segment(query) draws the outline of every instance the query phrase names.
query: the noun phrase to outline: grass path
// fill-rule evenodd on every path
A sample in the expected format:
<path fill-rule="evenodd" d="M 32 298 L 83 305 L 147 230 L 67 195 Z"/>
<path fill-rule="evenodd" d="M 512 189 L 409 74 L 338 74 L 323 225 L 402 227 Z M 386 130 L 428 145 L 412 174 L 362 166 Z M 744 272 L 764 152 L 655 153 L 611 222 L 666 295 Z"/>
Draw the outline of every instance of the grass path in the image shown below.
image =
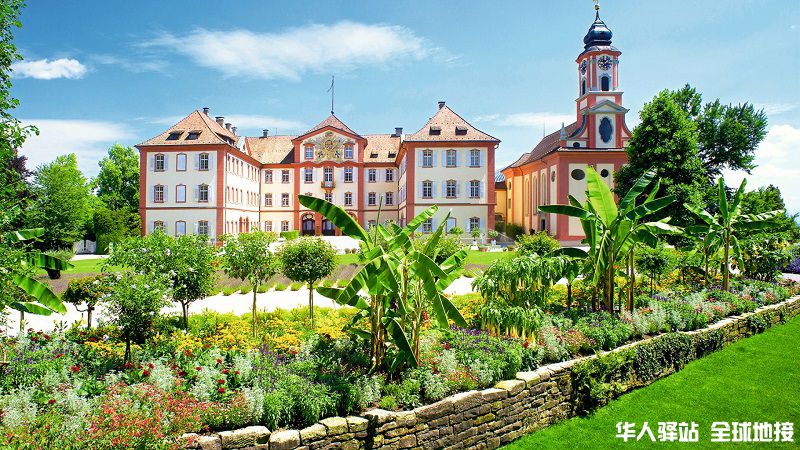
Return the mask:
<path fill-rule="evenodd" d="M 588 417 L 573 418 L 518 440 L 506 446 L 507 450 L 518 449 L 695 448 L 800 448 L 800 316 L 785 324 L 773 327 L 763 334 L 739 341 L 718 352 L 688 364 L 682 371 L 660 380 L 645 388 L 626 394 Z M 795 423 L 795 443 L 752 443 L 748 444 L 710 443 L 710 424 L 715 421 L 790 422 Z M 699 443 L 676 443 L 648 442 L 624 442 L 616 437 L 616 424 L 621 421 L 635 422 L 637 432 L 641 430 L 641 424 L 647 420 L 658 440 L 657 423 L 671 421 L 697 422 L 699 426 Z"/>

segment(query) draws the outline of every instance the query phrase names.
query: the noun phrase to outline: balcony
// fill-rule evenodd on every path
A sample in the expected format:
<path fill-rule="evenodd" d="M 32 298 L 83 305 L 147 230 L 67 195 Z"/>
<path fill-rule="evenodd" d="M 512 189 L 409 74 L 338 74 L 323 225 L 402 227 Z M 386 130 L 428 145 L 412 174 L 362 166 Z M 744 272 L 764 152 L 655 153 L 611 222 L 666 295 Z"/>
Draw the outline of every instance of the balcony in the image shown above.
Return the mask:
<path fill-rule="evenodd" d="M 324 189 L 331 189 L 335 188 L 335 182 L 333 181 L 323 181 L 325 180 L 321 181 L 321 187 Z"/>

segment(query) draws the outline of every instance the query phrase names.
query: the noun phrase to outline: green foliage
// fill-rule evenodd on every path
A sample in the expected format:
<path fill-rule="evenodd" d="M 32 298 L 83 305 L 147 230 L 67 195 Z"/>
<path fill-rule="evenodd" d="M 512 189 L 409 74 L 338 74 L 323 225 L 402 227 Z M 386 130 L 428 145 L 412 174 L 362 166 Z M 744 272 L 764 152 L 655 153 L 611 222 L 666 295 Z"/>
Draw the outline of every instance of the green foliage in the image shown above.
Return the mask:
<path fill-rule="evenodd" d="M 781 270 L 793 259 L 788 244 L 783 239 L 775 239 L 761 235 L 761 237 L 747 237 L 740 241 L 741 259 L 741 272 L 747 277 L 764 281 L 772 281 L 781 275 Z"/>
<path fill-rule="evenodd" d="M 755 215 L 766 213 L 777 210 L 783 211 L 773 219 L 774 227 L 764 231 L 756 231 L 749 233 L 749 237 L 757 239 L 767 237 L 777 240 L 781 240 L 796 241 L 800 240 L 800 226 L 797 221 L 798 214 L 789 215 L 785 210 L 786 208 L 781 192 L 778 187 L 771 185 L 758 187 L 757 189 L 746 192 L 742 198 L 741 207 L 744 214 Z"/>
<path fill-rule="evenodd" d="M 336 267 L 336 251 L 328 241 L 314 237 L 303 237 L 289 241 L 282 246 L 279 252 L 281 271 L 288 278 L 296 282 L 292 286 L 292 290 L 298 290 L 301 283 L 307 284 L 309 291 L 309 311 L 313 330 L 314 326 L 313 299 L 313 292 L 315 285 L 322 279 L 330 275 Z"/>
<path fill-rule="evenodd" d="M 434 251 L 435 256 L 433 258 L 434 262 L 441 265 L 442 263 L 463 250 L 467 249 L 467 245 L 455 234 L 449 234 L 440 237 L 437 242 Z M 420 247 L 425 247 L 429 241 L 433 238 L 433 234 L 424 234 L 417 238 L 417 242 Z M 460 263 L 462 268 L 465 260 Z"/>
<path fill-rule="evenodd" d="M 472 287 L 491 303 L 497 299 L 510 305 L 526 308 L 538 307 L 542 308 L 546 305 L 549 289 L 563 277 L 570 264 L 570 258 L 565 256 L 551 256 L 543 257 L 531 252 L 531 254 L 519 254 L 512 258 L 506 258 L 497 260 L 478 278 L 473 281 Z"/>
<path fill-rule="evenodd" d="M 515 240 L 520 236 L 525 234 L 525 230 L 522 226 L 512 223 L 507 223 L 505 226 L 505 233 L 510 239 Z"/>
<path fill-rule="evenodd" d="M 657 278 L 670 272 L 673 267 L 673 260 L 672 256 L 663 246 L 659 245 L 654 248 L 645 247 L 636 253 L 636 266 L 637 270 L 646 274 L 650 277 L 650 293 L 653 294 L 655 289 L 655 282 Z"/>
<path fill-rule="evenodd" d="M 545 256 L 560 248 L 559 242 L 544 231 L 540 231 L 533 234 L 519 236 L 515 242 L 517 249 L 517 251 L 523 254 L 535 254 L 541 256 Z"/>
<path fill-rule="evenodd" d="M 465 233 L 464 229 L 458 226 L 454 226 L 449 230 L 448 229 L 447 234 L 458 236 L 460 236 L 464 234 Z"/>
<path fill-rule="evenodd" d="M 133 147 L 125 147 L 115 143 L 108 151 L 108 155 L 99 162 L 100 170 L 97 176 L 92 180 L 92 184 L 97 190 L 97 196 L 109 209 L 114 210 L 126 209 L 130 212 L 137 212 L 139 205 L 139 155 Z"/>
<path fill-rule="evenodd" d="M 53 162 L 38 166 L 33 179 L 33 189 L 36 200 L 32 208 L 28 211 L 26 221 L 33 227 L 45 227 L 45 233 L 42 238 L 42 243 L 45 248 L 71 248 L 75 242 L 83 238 L 85 229 L 91 219 L 90 186 L 78 167 L 76 154 L 58 156 Z"/>
<path fill-rule="evenodd" d="M 280 236 L 288 241 L 293 240 L 299 237 L 299 231 L 295 230 L 291 230 L 293 231 L 285 231 L 280 233 Z"/>
<path fill-rule="evenodd" d="M 296 291 L 300 290 L 303 286 L 303 284 L 299 282 L 293 282 L 295 283 L 291 283 L 291 284 L 289 287 L 291 291 Z"/>
<path fill-rule="evenodd" d="M 66 289 L 62 295 L 62 300 L 75 306 L 76 308 L 85 304 L 87 315 L 87 325 L 90 329 L 92 325 L 91 317 L 93 311 L 97 305 L 106 295 L 110 294 L 110 281 L 107 274 L 99 274 L 70 280 Z"/>
<path fill-rule="evenodd" d="M 540 308 L 527 308 L 520 306 L 511 306 L 499 300 L 488 301 L 477 308 L 476 314 L 481 328 L 499 336 L 508 336 L 516 338 L 528 339 L 535 338 L 536 334 L 541 327 L 542 315 Z"/>
<path fill-rule="evenodd" d="M 627 342 L 633 336 L 633 327 L 629 324 L 611 316 L 608 312 L 601 311 L 601 312 L 592 313 L 580 319 L 576 324 L 576 328 L 594 343 L 594 347 L 598 349 L 609 350 L 617 347 Z"/>

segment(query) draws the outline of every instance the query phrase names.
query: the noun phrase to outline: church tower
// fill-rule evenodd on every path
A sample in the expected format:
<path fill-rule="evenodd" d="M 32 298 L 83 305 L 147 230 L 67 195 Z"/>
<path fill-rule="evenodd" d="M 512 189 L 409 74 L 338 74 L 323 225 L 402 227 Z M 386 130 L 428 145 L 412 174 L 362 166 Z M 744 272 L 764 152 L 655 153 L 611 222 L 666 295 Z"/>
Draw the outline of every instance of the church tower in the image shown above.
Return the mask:
<path fill-rule="evenodd" d="M 595 5 L 595 20 L 583 39 L 584 49 L 578 56 L 576 60 L 578 72 L 578 96 L 576 103 L 577 122 L 585 132 L 582 137 L 586 140 L 577 144 L 592 149 L 621 148 L 624 144 L 623 140 L 626 136 L 625 114 L 628 110 L 622 106 L 622 92 L 619 88 L 619 57 L 622 53 L 611 44 L 613 34 L 599 16 L 599 5 Z"/>

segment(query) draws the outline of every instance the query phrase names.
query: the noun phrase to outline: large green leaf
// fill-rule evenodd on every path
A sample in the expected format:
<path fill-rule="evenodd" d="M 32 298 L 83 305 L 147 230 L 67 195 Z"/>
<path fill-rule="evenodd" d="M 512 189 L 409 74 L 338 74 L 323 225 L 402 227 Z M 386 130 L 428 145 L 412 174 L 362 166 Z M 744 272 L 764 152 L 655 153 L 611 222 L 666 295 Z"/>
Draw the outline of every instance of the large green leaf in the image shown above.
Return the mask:
<path fill-rule="evenodd" d="M 44 234 L 45 230 L 44 228 L 33 228 L 31 229 L 25 229 L 10 231 L 5 234 L 5 238 L 7 242 L 12 243 L 38 238 Z"/>
<path fill-rule="evenodd" d="M 651 183 L 656 174 L 653 170 L 649 170 L 640 177 L 621 200 L 619 205 L 619 209 L 624 212 L 627 212 L 631 206 L 635 205 L 637 199 Z"/>
<path fill-rule="evenodd" d="M 655 213 L 673 204 L 675 200 L 675 196 L 670 195 L 664 197 L 652 200 L 649 200 L 634 208 L 628 213 L 626 217 L 632 220 L 637 221 L 647 216 Z"/>
<path fill-rule="evenodd" d="M 549 254 L 551 256 L 557 256 L 561 255 L 576 258 L 584 258 L 588 257 L 588 253 L 580 248 L 572 247 L 562 247 L 557 249 Z"/>
<path fill-rule="evenodd" d="M 310 196 L 303 195 L 299 195 L 298 200 L 300 204 L 312 210 L 321 214 L 329 220 L 346 235 L 362 241 L 367 242 L 369 238 L 366 232 L 358 223 L 354 218 L 343 209 L 325 200 Z"/>
<path fill-rule="evenodd" d="M 392 341 L 409 364 L 414 368 L 419 365 L 408 339 L 397 317 L 383 317 L 384 326 L 391 337 Z"/>
<path fill-rule="evenodd" d="M 570 205 L 560 205 L 545 205 L 539 206 L 539 211 L 546 213 L 550 213 L 566 215 L 571 217 L 575 217 L 581 219 L 589 219 L 593 217 L 591 213 L 582 208 Z"/>
<path fill-rule="evenodd" d="M 15 285 L 21 289 L 29 296 L 36 300 L 40 304 L 56 312 L 62 313 L 66 313 L 66 308 L 61 299 L 55 294 L 51 290 L 48 286 L 26 275 L 19 274 L 15 274 L 12 279 Z"/>
<path fill-rule="evenodd" d="M 29 252 L 25 254 L 26 262 L 31 266 L 43 269 L 60 270 L 66 270 L 74 266 L 70 263 L 47 254 L 36 252 Z"/>
<path fill-rule="evenodd" d="M 592 167 L 587 167 L 586 175 L 587 179 L 587 198 L 593 207 L 597 215 L 605 226 L 609 227 L 613 221 L 617 219 L 618 211 L 612 192 L 606 183 Z"/>
<path fill-rule="evenodd" d="M 688 210 L 693 213 L 706 223 L 712 226 L 718 225 L 717 219 L 705 210 L 694 205 L 686 203 L 684 203 L 684 207 Z"/>
<path fill-rule="evenodd" d="M 433 205 L 413 218 L 403 229 L 403 233 L 408 235 L 414 233 L 419 226 L 434 215 L 438 210 L 438 205 Z"/>
<path fill-rule="evenodd" d="M 727 223 L 730 219 L 729 215 L 727 195 L 724 179 L 721 177 L 718 182 L 718 206 L 720 210 L 720 215 L 722 219 L 723 223 Z"/>
<path fill-rule="evenodd" d="M 13 302 L 8 306 L 15 310 L 26 313 L 43 316 L 50 316 L 53 312 L 52 310 L 30 302 Z"/>

